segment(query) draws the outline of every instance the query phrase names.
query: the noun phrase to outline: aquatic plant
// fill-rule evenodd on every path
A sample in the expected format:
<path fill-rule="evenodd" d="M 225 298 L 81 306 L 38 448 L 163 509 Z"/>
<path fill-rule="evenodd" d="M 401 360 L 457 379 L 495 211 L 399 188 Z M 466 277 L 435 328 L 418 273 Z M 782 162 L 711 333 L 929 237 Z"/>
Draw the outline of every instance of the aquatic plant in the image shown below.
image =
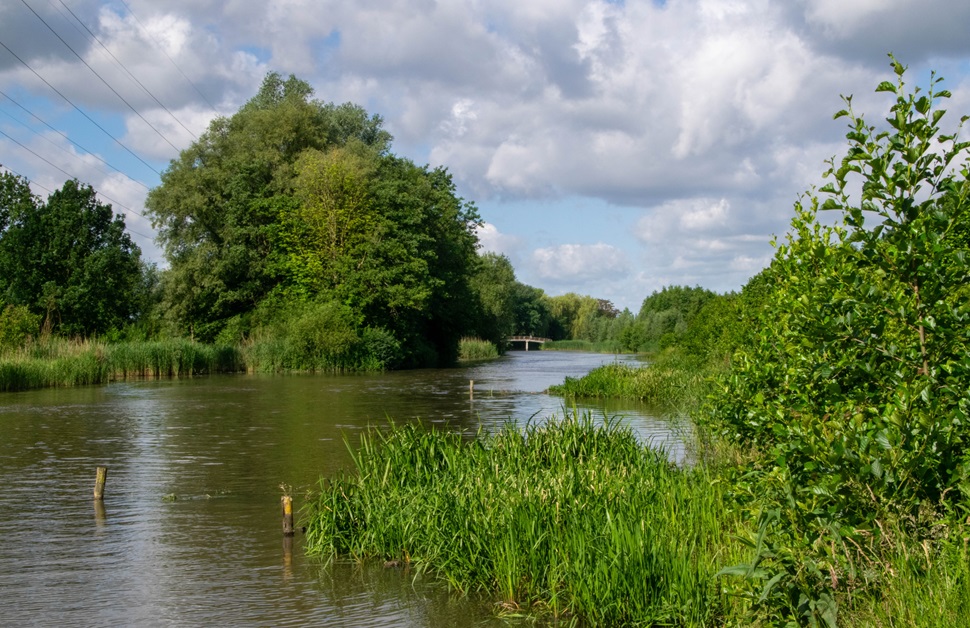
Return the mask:
<path fill-rule="evenodd" d="M 730 517 L 724 510 L 722 487 L 701 468 L 676 468 L 662 452 L 647 448 L 614 419 L 598 423 L 588 415 L 573 415 L 520 429 L 510 424 L 495 434 L 479 433 L 474 440 L 412 424 L 364 434 L 353 452 L 355 471 L 325 479 L 304 510 L 307 551 L 319 555 L 395 561 L 432 574 L 460 591 L 485 591 L 496 595 L 504 609 L 573 617 L 599 625 L 633 624 L 706 625 L 722 613 L 722 602 L 714 578 L 729 546 Z"/>
<path fill-rule="evenodd" d="M 494 343 L 478 338 L 465 337 L 460 340 L 459 347 L 459 362 L 465 362 L 492 359 L 499 357 L 498 349 Z"/>

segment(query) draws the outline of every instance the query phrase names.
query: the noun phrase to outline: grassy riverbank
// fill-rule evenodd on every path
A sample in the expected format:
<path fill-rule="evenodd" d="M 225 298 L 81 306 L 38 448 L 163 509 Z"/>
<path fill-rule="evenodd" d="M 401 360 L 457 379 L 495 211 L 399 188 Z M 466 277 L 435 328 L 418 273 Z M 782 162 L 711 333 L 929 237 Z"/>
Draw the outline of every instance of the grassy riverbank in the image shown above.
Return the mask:
<path fill-rule="evenodd" d="M 235 347 L 204 344 L 182 339 L 147 342 L 108 343 L 94 340 L 74 341 L 63 339 L 46 339 L 0 354 L 0 391 L 4 392 L 49 387 L 101 384 L 116 380 L 170 377 L 181 377 L 220 372 L 236 372 L 245 369 L 241 352 Z"/>
<path fill-rule="evenodd" d="M 617 363 L 602 365 L 581 378 L 567 377 L 563 384 L 550 387 L 549 393 L 569 398 L 612 398 L 635 399 L 668 408 L 690 405 L 695 405 L 706 396 L 711 384 L 711 368 L 700 368 L 673 351 L 658 355 L 650 365 L 638 366 Z"/>
<path fill-rule="evenodd" d="M 413 425 L 364 434 L 354 457 L 355 471 L 326 480 L 305 513 L 307 549 L 313 554 L 393 561 L 444 580 L 457 590 L 494 592 L 503 609 L 579 619 L 598 625 L 716 625 L 726 608 L 715 577 L 722 565 L 741 555 L 732 537 L 735 520 L 725 506 L 725 489 L 702 468 L 677 469 L 659 452 L 643 447 L 629 430 L 611 422 L 596 425 L 590 417 L 570 416 L 521 430 L 510 425 L 494 435 L 481 434 L 474 440 Z"/>

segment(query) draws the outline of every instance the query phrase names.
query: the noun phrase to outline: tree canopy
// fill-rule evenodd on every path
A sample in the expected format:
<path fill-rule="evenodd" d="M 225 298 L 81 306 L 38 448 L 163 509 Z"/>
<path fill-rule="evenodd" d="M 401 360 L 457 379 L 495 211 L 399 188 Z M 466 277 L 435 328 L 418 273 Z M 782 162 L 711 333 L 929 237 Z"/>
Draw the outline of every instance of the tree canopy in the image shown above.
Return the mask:
<path fill-rule="evenodd" d="M 313 91 L 305 81 L 268 74 L 259 92 L 233 116 L 214 120 L 205 134 L 172 163 L 146 201 L 171 267 L 164 280 L 164 308 L 178 329 L 209 340 L 228 333 L 245 333 L 277 319 L 298 303 L 334 301 L 354 312 L 356 329 L 381 329 L 403 343 L 405 362 L 417 364 L 452 360 L 473 308 L 468 282 L 475 263 L 477 210 L 458 196 L 450 176 L 445 169 L 422 167 L 389 152 L 391 137 L 382 127 L 382 119 L 353 104 L 336 105 L 312 99 Z"/>
<path fill-rule="evenodd" d="M 122 217 L 113 213 L 111 206 L 100 202 L 92 188 L 72 179 L 50 194 L 46 202 L 32 195 L 26 180 L 3 172 L 0 176 L 0 303 L 26 308 L 33 315 L 41 317 L 48 328 L 64 335 L 92 335 L 120 328 L 129 323 L 137 312 L 142 271 L 139 248 L 131 240 Z"/>

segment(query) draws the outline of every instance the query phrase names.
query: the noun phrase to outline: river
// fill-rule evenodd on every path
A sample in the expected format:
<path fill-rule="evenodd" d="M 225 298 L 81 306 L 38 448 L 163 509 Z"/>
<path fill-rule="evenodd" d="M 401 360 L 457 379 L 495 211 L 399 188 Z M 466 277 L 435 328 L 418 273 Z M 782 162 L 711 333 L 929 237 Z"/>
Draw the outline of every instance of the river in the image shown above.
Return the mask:
<path fill-rule="evenodd" d="M 182 626 L 223 625 L 418 626 L 422 627 L 508 625 L 495 619 L 484 600 L 450 594 L 444 587 L 380 565 L 328 564 L 304 556 L 299 533 L 291 541 L 281 537 L 280 483 L 292 485 L 297 509 L 320 478 L 350 467 L 345 438 L 351 442 L 366 427 L 418 420 L 471 435 L 481 427 L 495 429 L 510 419 L 520 423 L 562 413 L 563 400 L 541 393 L 549 386 L 616 358 L 592 353 L 514 352 L 498 360 L 462 368 L 363 375 L 218 376 L 0 394 L 0 626 Z M 580 404 L 597 415 L 619 415 L 646 441 L 665 446 L 673 458 L 684 455 L 680 433 L 641 404 Z M 103 505 L 91 499 L 96 466 L 109 467 Z"/>

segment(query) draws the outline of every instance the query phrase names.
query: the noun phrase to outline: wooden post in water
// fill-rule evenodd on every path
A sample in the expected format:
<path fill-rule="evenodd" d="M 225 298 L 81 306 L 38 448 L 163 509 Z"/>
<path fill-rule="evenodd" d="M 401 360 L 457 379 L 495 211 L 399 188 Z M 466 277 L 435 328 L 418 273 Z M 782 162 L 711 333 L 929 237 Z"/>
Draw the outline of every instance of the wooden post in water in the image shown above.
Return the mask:
<path fill-rule="evenodd" d="M 283 516 L 282 524 L 284 536 L 294 536 L 294 520 L 292 506 L 292 497 L 288 495 L 284 495 L 281 499 L 282 504 Z"/>
<path fill-rule="evenodd" d="M 94 500 L 103 500 L 104 489 L 106 480 L 107 467 L 99 466 L 96 470 L 96 481 L 94 489 Z"/>
<path fill-rule="evenodd" d="M 469 380 L 469 397 L 473 399 L 474 389 L 474 380 Z"/>

